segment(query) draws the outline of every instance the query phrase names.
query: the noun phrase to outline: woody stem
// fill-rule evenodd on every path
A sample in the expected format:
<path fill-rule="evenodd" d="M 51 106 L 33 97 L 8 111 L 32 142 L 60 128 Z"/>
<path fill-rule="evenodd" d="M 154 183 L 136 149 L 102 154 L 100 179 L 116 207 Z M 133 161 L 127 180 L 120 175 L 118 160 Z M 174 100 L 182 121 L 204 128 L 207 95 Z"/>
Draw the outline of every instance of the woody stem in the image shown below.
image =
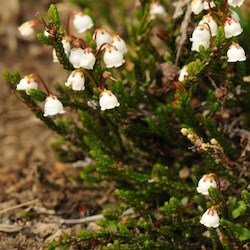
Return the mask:
<path fill-rule="evenodd" d="M 40 81 L 43 85 L 48 95 L 52 94 L 51 93 L 44 81 L 41 76 L 37 73 L 34 73 L 31 75 L 39 79 Z"/>

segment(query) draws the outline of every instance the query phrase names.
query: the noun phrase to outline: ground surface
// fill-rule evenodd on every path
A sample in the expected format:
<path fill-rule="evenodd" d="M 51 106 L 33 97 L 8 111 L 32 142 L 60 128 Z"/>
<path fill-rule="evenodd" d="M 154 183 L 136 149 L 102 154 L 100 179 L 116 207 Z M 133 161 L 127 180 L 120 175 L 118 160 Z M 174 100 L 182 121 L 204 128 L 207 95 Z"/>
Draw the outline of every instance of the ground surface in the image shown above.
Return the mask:
<path fill-rule="evenodd" d="M 21 103 L 7 85 L 1 75 L 0 102 L 0 150 L 1 154 L 0 171 L 0 250 L 6 249 L 31 250 L 43 249 L 47 243 L 59 235 L 64 231 L 70 234 L 82 226 L 79 225 L 67 226 L 60 223 L 62 218 L 79 218 L 101 212 L 97 209 L 103 202 L 103 197 L 97 192 L 90 194 L 82 189 L 81 184 L 70 177 L 77 175 L 79 169 L 74 168 L 70 165 L 66 165 L 57 161 L 49 144 L 51 140 L 55 135 L 33 116 L 28 107 Z M 49 84 L 63 81 L 66 75 L 61 70 L 59 65 L 52 63 L 51 50 L 41 45 L 34 40 L 24 40 L 16 31 L 19 24 L 33 17 L 36 12 L 46 10 L 51 1 L 46 0 L 40 1 L 19 1 L 23 4 L 18 6 L 18 1 L 0 1 L 2 10 L 0 14 L 1 21 L 0 30 L 2 38 L 0 42 L 0 72 L 6 69 L 11 70 L 17 70 L 24 74 L 35 72 L 39 72 Z M 26 202 L 31 202 L 20 208 L 13 207 Z M 6 4 L 3 9 L 2 4 Z"/>

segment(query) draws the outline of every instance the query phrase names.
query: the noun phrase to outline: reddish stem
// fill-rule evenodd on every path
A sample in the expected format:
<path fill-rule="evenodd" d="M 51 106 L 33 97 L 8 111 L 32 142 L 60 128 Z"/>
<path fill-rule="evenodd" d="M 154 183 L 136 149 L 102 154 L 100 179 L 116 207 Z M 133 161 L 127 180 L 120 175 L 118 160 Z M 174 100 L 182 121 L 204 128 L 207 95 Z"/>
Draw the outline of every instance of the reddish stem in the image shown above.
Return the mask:
<path fill-rule="evenodd" d="M 37 73 L 33 73 L 32 76 L 36 77 L 39 81 L 40 79 L 40 81 L 43 85 L 48 95 L 52 94 L 51 93 L 48 88 L 41 76 Z"/>

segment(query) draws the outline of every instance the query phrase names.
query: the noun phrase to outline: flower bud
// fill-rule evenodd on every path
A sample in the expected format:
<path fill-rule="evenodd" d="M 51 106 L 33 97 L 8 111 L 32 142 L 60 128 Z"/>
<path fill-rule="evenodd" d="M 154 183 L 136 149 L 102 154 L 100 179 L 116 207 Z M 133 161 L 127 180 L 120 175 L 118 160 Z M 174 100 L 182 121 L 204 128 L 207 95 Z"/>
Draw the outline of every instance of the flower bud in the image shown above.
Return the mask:
<path fill-rule="evenodd" d="M 228 4 L 233 7 L 240 7 L 243 3 L 245 0 L 228 0 Z"/>
<path fill-rule="evenodd" d="M 188 76 L 187 65 L 186 65 L 182 67 L 179 73 L 179 75 L 178 79 L 180 82 L 184 81 L 186 76 Z"/>
<path fill-rule="evenodd" d="M 90 29 L 94 25 L 92 20 L 90 16 L 86 15 L 81 12 L 77 12 L 79 13 L 75 13 L 73 17 L 73 25 L 77 32 L 79 33 L 83 33 L 88 29 Z"/>
<path fill-rule="evenodd" d="M 97 47 L 97 51 L 103 44 L 107 43 L 111 44 L 112 43 L 112 39 L 110 35 L 106 30 L 102 28 L 97 28 L 99 29 L 96 29 L 94 34 L 93 37 L 96 42 Z M 103 46 L 103 50 L 105 47 L 106 46 Z"/>
<path fill-rule="evenodd" d="M 38 89 L 38 85 L 36 81 L 32 75 L 27 75 L 23 77 L 17 85 L 16 88 L 16 90 L 25 90 L 27 95 L 29 95 L 29 90 L 32 89 L 36 89 L 36 90 Z"/>
<path fill-rule="evenodd" d="M 116 68 L 121 66 L 125 61 L 123 57 L 123 54 L 119 51 L 113 46 L 111 45 L 107 45 L 107 48 L 106 46 L 104 56 L 103 58 L 107 68 L 111 68 L 114 67 Z"/>
<path fill-rule="evenodd" d="M 113 35 L 112 38 L 112 45 L 116 47 L 117 50 L 124 54 L 125 52 L 126 54 L 127 50 L 126 44 L 123 39 L 122 39 L 117 35 Z"/>
<path fill-rule="evenodd" d="M 53 116 L 57 114 L 64 114 L 65 112 L 64 108 L 63 110 L 63 105 L 57 98 L 57 97 L 51 94 L 46 98 L 44 108 L 44 115 L 45 117 L 49 116 Z"/>
<path fill-rule="evenodd" d="M 211 187 L 217 188 L 217 183 L 213 175 L 211 174 L 205 174 L 207 175 L 203 175 L 203 177 L 199 180 L 197 190 L 197 192 L 202 194 L 205 195 L 209 195 L 208 189 Z"/>
<path fill-rule="evenodd" d="M 100 94 L 99 104 L 101 108 L 102 112 L 103 111 L 107 109 L 112 109 L 116 107 L 119 107 L 120 105 L 120 104 L 117 99 L 116 97 L 111 91 L 107 90 L 103 90 Z"/>
<path fill-rule="evenodd" d="M 233 19 L 234 18 L 227 17 L 225 22 L 224 25 L 225 37 L 227 38 L 231 38 L 231 37 L 240 35 L 243 31 L 243 29 L 241 27 L 240 23 Z"/>
<path fill-rule="evenodd" d="M 201 0 L 192 0 L 191 3 L 191 9 L 194 14 L 197 15 L 203 10 L 203 1 Z"/>
<path fill-rule="evenodd" d="M 29 36 L 33 34 L 34 34 L 34 25 L 35 27 L 38 23 L 38 21 L 36 20 L 32 20 L 25 22 L 21 25 L 18 28 L 18 29 L 22 36 Z"/>
<path fill-rule="evenodd" d="M 232 43 L 234 44 L 231 44 L 227 52 L 228 62 L 246 61 L 246 57 L 244 49 L 237 43 Z"/>
<path fill-rule="evenodd" d="M 198 25 L 194 30 L 192 34 L 192 38 L 191 36 L 190 41 L 196 41 L 209 42 L 210 40 L 210 34 L 208 29 L 209 28 L 204 25 Z"/>
<path fill-rule="evenodd" d="M 96 61 L 96 57 L 94 55 L 92 51 L 92 48 L 89 47 L 89 48 L 84 49 L 84 51 L 80 61 L 79 67 L 86 69 L 90 69 L 92 70 Z"/>
<path fill-rule="evenodd" d="M 199 25 L 205 25 L 205 24 L 209 25 L 209 27 L 211 31 L 212 36 L 215 36 L 217 34 L 217 30 L 218 26 L 216 22 L 213 17 L 209 14 L 208 14 L 204 16 L 203 16 L 202 20 L 199 23 Z"/>
<path fill-rule="evenodd" d="M 220 223 L 220 219 L 217 212 L 214 208 L 209 208 L 211 209 L 207 209 L 205 213 L 203 214 L 201 218 L 200 223 L 205 226 L 210 228 L 211 227 L 215 228 L 219 227 Z"/>
<path fill-rule="evenodd" d="M 64 84 L 68 87 L 72 86 L 72 90 L 79 91 L 81 91 L 85 89 L 85 79 L 84 74 L 83 72 L 79 70 L 76 70 L 72 72 L 69 76 L 66 83 Z"/>
<path fill-rule="evenodd" d="M 165 10 L 163 6 L 156 2 L 152 2 L 154 3 L 151 3 L 150 8 L 150 17 L 151 19 L 155 19 L 157 15 L 158 16 L 164 16 L 166 14 Z"/>

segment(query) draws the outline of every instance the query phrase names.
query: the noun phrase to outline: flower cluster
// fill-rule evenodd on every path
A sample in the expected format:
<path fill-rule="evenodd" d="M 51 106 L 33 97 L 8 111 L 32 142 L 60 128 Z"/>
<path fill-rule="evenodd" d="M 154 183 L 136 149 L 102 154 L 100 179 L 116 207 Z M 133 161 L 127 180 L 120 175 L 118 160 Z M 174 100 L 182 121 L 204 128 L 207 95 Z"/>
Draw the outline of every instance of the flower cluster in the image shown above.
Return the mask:
<path fill-rule="evenodd" d="M 120 105 L 115 95 L 111 91 L 104 88 L 102 84 L 96 83 L 94 79 L 88 71 L 90 70 L 94 70 L 98 60 L 103 59 L 105 69 L 106 68 L 117 68 L 125 63 L 124 55 L 127 51 L 126 43 L 124 41 L 119 35 L 112 34 L 103 28 L 97 28 L 93 33 L 92 39 L 94 43 L 88 45 L 82 38 L 84 33 L 93 27 L 94 25 L 92 18 L 88 15 L 81 12 L 73 12 L 68 19 L 67 35 L 64 36 L 61 41 L 64 52 L 74 69 L 69 75 L 67 81 L 65 82 L 65 86 L 69 87 L 74 91 L 85 91 L 85 76 L 92 83 L 93 87 L 99 91 L 100 95 L 99 101 L 100 109 L 103 110 L 112 109 Z M 44 116 L 50 115 L 61 114 L 65 112 L 62 105 L 58 99 L 48 91 L 48 96 L 45 103 L 44 112 Z M 45 21 L 41 22 L 37 20 L 33 20 L 24 23 L 19 28 L 20 33 L 24 36 L 28 36 L 34 33 L 34 27 L 40 24 L 44 24 L 45 28 L 44 35 L 49 38 L 50 34 L 46 25 Z M 31 76 L 25 76 L 17 86 L 17 90 L 25 90 L 28 95 L 31 88 L 35 89 L 39 88 L 36 82 Z M 59 62 L 60 53 L 57 54 L 56 50 L 54 48 L 52 53 L 53 57 L 53 62 Z M 71 25 L 79 36 L 77 37 L 70 34 L 70 29 Z M 109 78 L 115 80 L 111 75 Z"/>
<path fill-rule="evenodd" d="M 206 50 L 213 46 L 213 37 L 217 35 L 218 25 L 223 26 L 226 38 L 229 39 L 240 35 L 243 31 L 240 24 L 240 19 L 237 13 L 228 7 L 238 7 L 243 4 L 244 0 L 229 0 L 224 2 L 225 11 L 225 15 L 220 16 L 219 10 L 214 2 L 209 0 L 191 0 L 191 9 L 193 13 L 197 15 L 201 13 L 204 10 L 209 12 L 204 16 L 195 29 L 190 40 L 192 44 L 191 50 L 199 52 L 201 46 L 203 46 Z M 228 62 L 246 61 L 245 50 L 237 43 L 232 42 L 228 50 L 227 54 Z"/>

